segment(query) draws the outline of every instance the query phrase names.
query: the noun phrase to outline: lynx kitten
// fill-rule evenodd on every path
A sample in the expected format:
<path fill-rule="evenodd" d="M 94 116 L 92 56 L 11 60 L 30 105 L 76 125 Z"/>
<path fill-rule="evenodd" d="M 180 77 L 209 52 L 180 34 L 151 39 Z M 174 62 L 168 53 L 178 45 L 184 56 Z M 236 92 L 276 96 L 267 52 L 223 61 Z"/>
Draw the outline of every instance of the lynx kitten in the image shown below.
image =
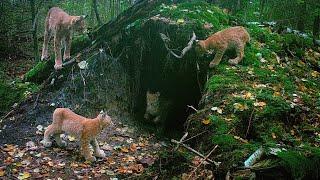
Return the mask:
<path fill-rule="evenodd" d="M 91 153 L 89 147 L 90 143 L 93 147 L 94 151 L 94 155 L 98 157 L 105 157 L 104 151 L 99 148 L 98 142 L 96 138 L 103 129 L 112 123 L 111 118 L 105 113 L 101 112 L 97 117 L 93 119 L 89 119 L 82 116 L 76 114 L 69 109 L 65 108 L 57 108 L 53 114 L 53 120 L 52 124 L 48 126 L 44 134 L 44 138 L 41 142 L 45 147 L 49 147 L 53 144 L 50 140 L 50 135 L 54 136 L 56 143 L 60 146 L 67 146 L 66 142 L 61 139 L 60 136 L 63 132 L 76 136 L 80 138 L 81 146 L 81 153 L 85 158 L 86 160 L 91 161 L 95 161 L 96 159 Z"/>

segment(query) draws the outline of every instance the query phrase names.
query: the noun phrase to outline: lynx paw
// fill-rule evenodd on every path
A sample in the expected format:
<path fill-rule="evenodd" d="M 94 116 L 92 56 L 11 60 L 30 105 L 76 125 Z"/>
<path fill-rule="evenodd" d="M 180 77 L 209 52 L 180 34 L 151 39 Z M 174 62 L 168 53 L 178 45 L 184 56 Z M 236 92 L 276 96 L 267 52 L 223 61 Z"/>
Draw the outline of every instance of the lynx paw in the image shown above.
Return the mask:
<path fill-rule="evenodd" d="M 51 147 L 52 146 L 52 142 L 50 141 L 43 140 L 39 142 L 44 145 L 46 147 Z"/>
<path fill-rule="evenodd" d="M 237 65 L 238 63 L 238 59 L 237 58 L 235 59 L 229 59 L 229 61 L 228 61 L 230 65 Z"/>
<path fill-rule="evenodd" d="M 41 57 L 41 61 L 48 60 L 49 59 L 48 55 L 42 55 Z"/>
<path fill-rule="evenodd" d="M 57 65 L 59 64 L 55 64 L 54 66 L 55 70 L 59 70 L 62 69 L 62 64 Z"/>
<path fill-rule="evenodd" d="M 65 61 L 67 61 L 71 59 L 70 55 L 65 55 L 64 58 Z"/>
<path fill-rule="evenodd" d="M 105 158 L 106 156 L 106 155 L 103 150 L 100 150 L 96 152 L 95 155 L 96 156 L 101 158 Z"/>

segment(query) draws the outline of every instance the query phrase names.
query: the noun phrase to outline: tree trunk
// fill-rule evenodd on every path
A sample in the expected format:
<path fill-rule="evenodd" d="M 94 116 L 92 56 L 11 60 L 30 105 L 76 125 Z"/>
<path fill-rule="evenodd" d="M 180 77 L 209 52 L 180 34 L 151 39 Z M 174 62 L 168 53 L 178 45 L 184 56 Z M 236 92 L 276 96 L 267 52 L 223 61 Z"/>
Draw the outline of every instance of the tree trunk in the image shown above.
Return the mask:
<path fill-rule="evenodd" d="M 102 22 L 99 15 L 97 7 L 97 0 L 92 0 L 92 4 L 93 8 L 96 18 L 96 19 L 98 23 L 99 26 L 100 24 L 101 26 Z"/>
<path fill-rule="evenodd" d="M 33 48 L 35 61 L 38 62 L 39 60 L 39 53 L 38 46 L 37 29 L 37 14 L 35 6 L 35 2 L 34 0 L 30 0 L 31 11 L 32 19 L 32 28 L 33 44 Z"/>
<path fill-rule="evenodd" d="M 264 15 L 264 10 L 266 2 L 266 0 L 261 0 L 260 3 L 260 13 L 259 17 L 260 21 L 262 21 L 263 13 Z"/>
<path fill-rule="evenodd" d="M 307 3 L 305 2 L 300 6 L 301 10 L 300 8 L 300 13 L 299 18 L 297 24 L 297 29 L 300 31 L 304 32 L 305 30 L 306 12 L 307 14 Z"/>
<path fill-rule="evenodd" d="M 320 24 L 320 15 L 316 15 L 318 16 L 315 16 L 313 26 L 313 38 L 314 44 L 316 44 L 316 40 L 319 38 Z"/>

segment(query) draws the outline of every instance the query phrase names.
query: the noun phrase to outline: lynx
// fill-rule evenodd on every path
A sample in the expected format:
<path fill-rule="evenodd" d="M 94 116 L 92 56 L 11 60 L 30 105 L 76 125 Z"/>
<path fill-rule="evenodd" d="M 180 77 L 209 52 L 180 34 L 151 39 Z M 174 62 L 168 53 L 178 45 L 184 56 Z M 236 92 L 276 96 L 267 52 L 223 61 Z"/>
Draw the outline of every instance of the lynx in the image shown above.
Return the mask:
<path fill-rule="evenodd" d="M 86 16 L 71 16 L 69 15 L 61 9 L 57 7 L 52 7 L 48 12 L 45 22 L 45 27 L 44 40 L 41 59 L 42 60 L 48 59 L 48 45 L 50 38 L 53 33 L 54 37 L 54 45 L 55 59 L 55 63 L 54 68 L 57 70 L 62 68 L 62 63 L 61 46 L 63 40 L 64 42 L 64 57 L 63 55 L 64 60 L 70 59 L 70 54 L 72 34 L 73 31 L 80 31 L 85 32 L 84 20 Z"/>
<path fill-rule="evenodd" d="M 91 153 L 89 148 L 89 144 L 91 144 L 94 150 L 94 155 L 98 157 L 105 158 L 105 152 L 99 148 L 98 142 L 96 138 L 99 133 L 106 127 L 112 123 L 111 118 L 105 113 L 101 112 L 97 117 L 93 119 L 89 119 L 82 116 L 76 114 L 69 109 L 65 108 L 57 108 L 53 114 L 53 120 L 52 124 L 48 126 L 44 134 L 44 138 L 41 142 L 45 147 L 49 147 L 53 144 L 50 140 L 50 136 L 53 135 L 58 146 L 64 147 L 67 145 L 66 142 L 61 139 L 60 134 L 64 132 L 76 136 L 80 138 L 81 146 L 81 153 L 85 158 L 86 160 L 91 161 L 95 161 L 96 159 Z"/>
<path fill-rule="evenodd" d="M 235 27 L 227 28 L 212 35 L 205 40 L 201 40 L 197 42 L 196 49 L 196 50 L 199 54 L 203 54 L 211 50 L 215 50 L 216 52 L 214 59 L 210 62 L 209 67 L 211 68 L 219 64 L 226 50 L 234 48 L 236 50 L 237 56 L 237 57 L 233 59 L 229 59 L 229 64 L 234 65 L 236 65 L 243 59 L 244 55 L 244 50 L 245 46 L 250 40 L 250 36 L 249 34 L 244 27 L 238 26 Z"/>
<path fill-rule="evenodd" d="M 154 123 L 158 123 L 160 120 L 159 104 L 159 100 L 160 94 L 159 92 L 153 93 L 152 93 L 148 91 L 146 95 L 146 99 L 147 103 L 146 111 L 144 115 L 144 117 L 145 119 L 153 121 Z"/>

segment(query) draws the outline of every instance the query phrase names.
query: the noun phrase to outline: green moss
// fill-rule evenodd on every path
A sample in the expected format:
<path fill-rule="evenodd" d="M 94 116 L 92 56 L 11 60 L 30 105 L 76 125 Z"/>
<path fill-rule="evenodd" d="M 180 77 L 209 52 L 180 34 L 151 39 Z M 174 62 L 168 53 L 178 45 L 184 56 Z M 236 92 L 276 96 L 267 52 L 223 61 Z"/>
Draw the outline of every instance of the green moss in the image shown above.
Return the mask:
<path fill-rule="evenodd" d="M 36 85 L 31 83 L 26 83 L 16 82 L 11 84 L 7 84 L 7 83 L 2 81 L 1 83 L 0 81 L 0 114 L 4 113 L 9 110 L 14 103 L 19 103 L 26 99 L 31 93 L 34 93 L 38 91 L 39 89 L 40 88 Z"/>
<path fill-rule="evenodd" d="M 282 165 L 292 174 L 295 179 L 309 178 L 318 179 L 320 176 L 320 150 L 317 148 L 310 148 L 309 151 L 301 150 L 299 151 L 295 150 L 283 151 L 278 154 L 278 156 L 282 161 Z"/>

